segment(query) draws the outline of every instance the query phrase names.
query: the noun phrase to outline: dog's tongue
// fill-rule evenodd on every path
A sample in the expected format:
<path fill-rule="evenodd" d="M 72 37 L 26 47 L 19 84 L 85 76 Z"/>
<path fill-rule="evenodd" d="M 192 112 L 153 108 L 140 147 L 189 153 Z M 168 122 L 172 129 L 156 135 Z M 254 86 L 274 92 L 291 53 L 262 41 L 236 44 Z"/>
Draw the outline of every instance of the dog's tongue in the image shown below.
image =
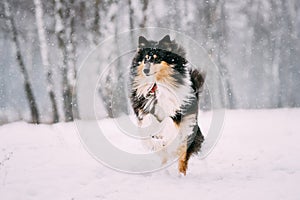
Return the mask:
<path fill-rule="evenodd" d="M 150 93 L 155 93 L 157 89 L 157 86 L 155 82 L 150 91 Z"/>

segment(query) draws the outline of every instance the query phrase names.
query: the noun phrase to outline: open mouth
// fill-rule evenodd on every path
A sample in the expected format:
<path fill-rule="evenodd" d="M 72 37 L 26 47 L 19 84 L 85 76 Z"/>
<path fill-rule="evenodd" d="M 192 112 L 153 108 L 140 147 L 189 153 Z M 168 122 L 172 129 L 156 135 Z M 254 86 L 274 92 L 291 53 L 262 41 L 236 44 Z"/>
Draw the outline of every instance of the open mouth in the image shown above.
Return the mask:
<path fill-rule="evenodd" d="M 157 89 L 157 85 L 155 82 L 150 89 L 149 92 L 150 95 L 154 95 Z"/>
<path fill-rule="evenodd" d="M 144 74 L 147 76 L 152 76 L 156 74 L 156 72 L 155 72 L 151 74 Z"/>

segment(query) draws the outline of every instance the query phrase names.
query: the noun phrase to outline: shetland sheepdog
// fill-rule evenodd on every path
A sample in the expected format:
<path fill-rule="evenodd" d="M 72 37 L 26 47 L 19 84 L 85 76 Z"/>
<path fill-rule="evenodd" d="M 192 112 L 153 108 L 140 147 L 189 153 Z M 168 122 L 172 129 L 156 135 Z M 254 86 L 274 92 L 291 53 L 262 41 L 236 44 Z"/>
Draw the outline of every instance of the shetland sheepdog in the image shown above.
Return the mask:
<path fill-rule="evenodd" d="M 170 118 L 177 129 L 181 142 L 177 149 L 178 163 L 178 168 L 179 172 L 185 175 L 188 167 L 188 161 L 191 156 L 200 152 L 201 146 L 204 140 L 204 137 L 201 132 L 197 122 L 199 99 L 199 93 L 201 92 L 205 78 L 205 74 L 192 67 L 185 58 L 186 54 L 184 49 L 174 40 L 171 40 L 168 34 L 159 41 L 148 40 L 144 37 L 140 36 L 138 42 L 138 47 L 130 69 L 130 95 L 132 107 L 135 114 L 140 125 L 143 124 L 143 120 L 146 115 L 153 115 L 160 123 L 166 118 Z M 152 136 L 152 140 L 164 140 L 164 135 Z M 166 143 L 161 141 L 161 148 L 166 148 Z"/>

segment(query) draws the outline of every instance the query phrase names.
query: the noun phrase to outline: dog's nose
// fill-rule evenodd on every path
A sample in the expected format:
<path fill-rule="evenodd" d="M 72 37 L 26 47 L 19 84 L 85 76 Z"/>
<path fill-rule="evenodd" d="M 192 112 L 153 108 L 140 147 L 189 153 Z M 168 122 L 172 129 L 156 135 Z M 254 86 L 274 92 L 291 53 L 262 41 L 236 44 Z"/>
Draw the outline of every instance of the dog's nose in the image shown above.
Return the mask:
<path fill-rule="evenodd" d="M 144 66 L 144 67 L 143 71 L 145 75 L 148 75 L 150 72 L 150 63 L 146 63 Z"/>
<path fill-rule="evenodd" d="M 149 68 L 144 68 L 143 72 L 147 75 L 149 74 L 150 70 Z"/>

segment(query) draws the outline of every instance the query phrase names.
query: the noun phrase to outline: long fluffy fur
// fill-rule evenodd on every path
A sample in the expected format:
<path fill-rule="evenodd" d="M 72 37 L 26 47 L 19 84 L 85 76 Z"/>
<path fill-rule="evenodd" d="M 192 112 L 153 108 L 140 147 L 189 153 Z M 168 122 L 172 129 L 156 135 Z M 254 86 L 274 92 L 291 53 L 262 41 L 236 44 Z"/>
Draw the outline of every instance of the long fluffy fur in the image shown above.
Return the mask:
<path fill-rule="evenodd" d="M 165 117 L 170 117 L 173 121 L 175 126 L 178 127 L 182 143 L 178 148 L 179 164 L 178 168 L 181 173 L 186 174 L 189 158 L 200 151 L 204 138 L 197 123 L 199 98 L 199 94 L 204 83 L 205 76 L 197 70 L 190 67 L 185 57 L 185 50 L 167 35 L 158 42 L 154 41 L 148 40 L 142 36 L 139 37 L 139 45 L 135 56 L 132 62 L 131 71 L 131 100 L 133 109 L 140 123 L 142 123 L 144 116 L 151 114 L 155 116 L 158 121 L 162 121 Z"/>

